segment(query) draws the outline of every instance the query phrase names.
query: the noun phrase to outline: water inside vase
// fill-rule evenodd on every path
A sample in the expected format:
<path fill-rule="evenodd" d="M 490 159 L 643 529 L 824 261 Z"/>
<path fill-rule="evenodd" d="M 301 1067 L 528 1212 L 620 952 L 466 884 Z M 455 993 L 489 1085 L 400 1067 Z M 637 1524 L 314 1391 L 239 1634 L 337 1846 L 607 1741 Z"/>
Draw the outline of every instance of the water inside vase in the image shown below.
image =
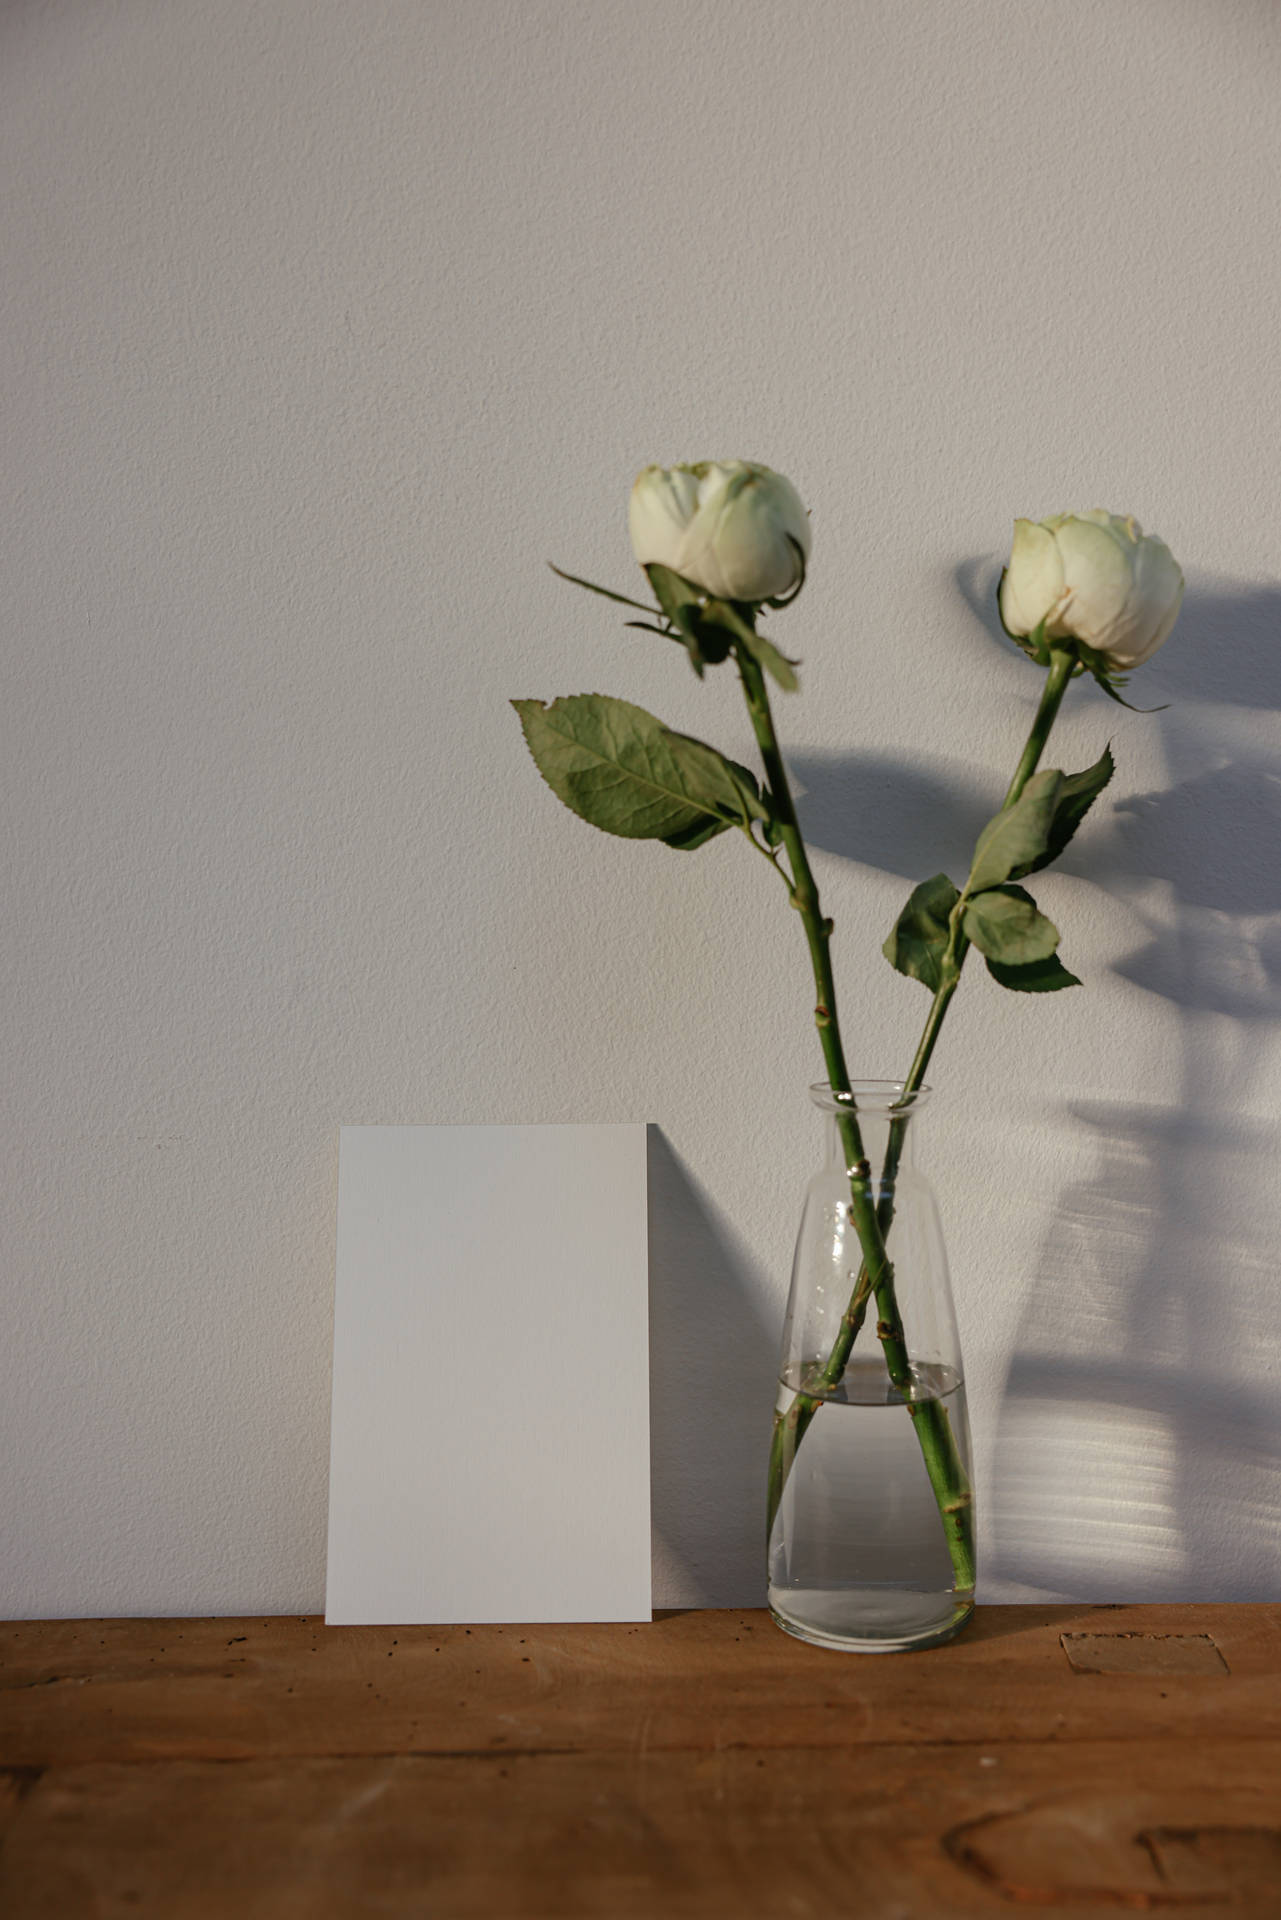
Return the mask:
<path fill-rule="evenodd" d="M 838 1387 L 824 1396 L 793 1457 L 769 1542 L 769 1605 L 780 1626 L 806 1640 L 860 1651 L 892 1651 L 947 1638 L 970 1616 L 974 1595 L 958 1591 L 938 1508 L 909 1411 L 878 1358 L 852 1361 Z M 913 1368 L 915 1402 L 936 1401 L 949 1420 L 966 1473 L 972 1470 L 964 1383 L 953 1369 L 935 1362 Z M 777 1408 L 785 1415 L 796 1399 L 797 1382 L 783 1380 Z"/>

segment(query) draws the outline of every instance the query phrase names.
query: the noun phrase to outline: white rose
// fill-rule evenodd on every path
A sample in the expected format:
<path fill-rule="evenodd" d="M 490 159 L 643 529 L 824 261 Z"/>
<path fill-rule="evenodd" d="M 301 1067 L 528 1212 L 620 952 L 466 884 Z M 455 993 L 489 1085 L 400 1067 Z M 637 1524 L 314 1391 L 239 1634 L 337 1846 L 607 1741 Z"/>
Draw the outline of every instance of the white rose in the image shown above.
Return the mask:
<path fill-rule="evenodd" d="M 809 517 L 795 489 L 785 477 L 760 464 L 732 461 L 645 468 L 634 481 L 629 508 L 629 532 L 635 557 L 641 565 L 661 563 L 714 598 L 756 603 L 780 598 L 799 585 L 804 569 L 796 548 L 807 558 L 810 550 Z"/>
<path fill-rule="evenodd" d="M 1041 522 L 1017 519 L 1010 558 L 1000 589 L 1000 612 L 1007 630 L 1016 637 L 1027 636 L 1044 620 L 1048 640 L 1075 638 L 1101 655 L 1106 669 L 1123 673 L 1142 664 L 1162 645 L 1175 623 L 1184 590 L 1183 574 L 1166 545 L 1157 537 L 1145 536 L 1135 519 L 1094 510 L 1080 514 L 1055 516 Z"/>

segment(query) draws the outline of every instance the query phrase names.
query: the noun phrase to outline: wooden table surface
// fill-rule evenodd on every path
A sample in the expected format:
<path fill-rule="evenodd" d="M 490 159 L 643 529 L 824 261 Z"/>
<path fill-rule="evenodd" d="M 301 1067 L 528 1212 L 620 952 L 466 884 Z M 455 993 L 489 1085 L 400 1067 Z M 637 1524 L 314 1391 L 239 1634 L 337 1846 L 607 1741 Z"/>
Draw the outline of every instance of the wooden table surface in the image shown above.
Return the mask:
<path fill-rule="evenodd" d="M 7 1920 L 344 1920 L 361 1915 L 628 1920 L 806 1919 L 915 1920 L 1039 1909 L 1092 1920 L 1110 1908 L 1281 1917 L 1281 1606 L 985 1607 L 955 1644 L 919 1654 L 868 1657 L 821 1652 L 787 1638 L 760 1612 L 672 1612 L 647 1625 L 352 1629 L 303 1618 L 0 1623 L 0 1914 Z"/>

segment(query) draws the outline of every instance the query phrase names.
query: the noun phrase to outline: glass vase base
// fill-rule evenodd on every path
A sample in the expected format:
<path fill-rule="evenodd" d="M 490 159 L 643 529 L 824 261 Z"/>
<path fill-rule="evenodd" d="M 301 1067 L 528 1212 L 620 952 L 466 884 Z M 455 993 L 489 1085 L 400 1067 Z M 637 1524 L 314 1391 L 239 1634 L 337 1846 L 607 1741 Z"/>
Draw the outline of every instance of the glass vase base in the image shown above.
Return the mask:
<path fill-rule="evenodd" d="M 936 1593 L 916 1593 L 898 1588 L 865 1587 L 842 1589 L 770 1589 L 768 1600 L 771 1617 L 782 1630 L 803 1641 L 832 1650 L 865 1653 L 890 1653 L 924 1649 L 948 1642 L 964 1628 L 974 1614 L 974 1599 Z"/>

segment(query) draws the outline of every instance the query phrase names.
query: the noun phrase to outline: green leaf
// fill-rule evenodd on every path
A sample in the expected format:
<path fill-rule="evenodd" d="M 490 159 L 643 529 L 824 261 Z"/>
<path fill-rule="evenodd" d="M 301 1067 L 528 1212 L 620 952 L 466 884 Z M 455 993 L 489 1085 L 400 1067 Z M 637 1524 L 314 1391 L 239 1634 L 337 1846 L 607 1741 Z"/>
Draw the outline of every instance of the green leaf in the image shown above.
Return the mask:
<path fill-rule="evenodd" d="M 1047 959 L 1058 946 L 1060 935 L 1052 922 L 1040 913 L 1030 895 L 1018 886 L 1003 886 L 981 892 L 968 898 L 962 918 L 962 929 L 968 939 L 989 958 L 1007 966 L 1019 966 Z"/>
<path fill-rule="evenodd" d="M 651 614 L 654 610 L 647 605 L 556 567 L 554 563 L 548 562 L 550 569 L 560 578 L 610 600 Z"/>
<path fill-rule="evenodd" d="M 682 741 L 704 754 L 712 754 L 728 776 L 736 791 L 740 802 L 742 823 L 752 820 L 768 820 L 769 814 L 758 780 L 751 770 L 694 737 L 664 728 L 671 739 Z"/>
<path fill-rule="evenodd" d="M 1070 776 L 1057 769 L 1046 769 L 1033 776 L 1017 803 L 997 814 L 983 830 L 977 843 L 967 891 L 973 894 L 1043 869 L 1063 852 L 1095 799 L 1113 776 L 1114 763 L 1109 747 L 1092 767 Z"/>
<path fill-rule="evenodd" d="M 1055 954 L 1044 960 L 1016 966 L 1003 964 L 988 958 L 986 962 L 989 973 L 1003 987 L 1016 992 L 1050 992 L 1081 984 L 1080 980 L 1063 965 Z"/>
<path fill-rule="evenodd" d="M 915 888 L 882 949 L 886 957 L 898 971 L 923 983 L 934 993 L 941 983 L 941 964 L 949 936 L 949 917 L 961 895 L 946 874 L 941 873 L 921 883 Z"/>
<path fill-rule="evenodd" d="M 1063 776 L 1049 829 L 1046 851 L 1029 866 L 1020 870 L 1021 874 L 1039 871 L 1059 857 L 1071 840 L 1093 802 L 1110 781 L 1115 770 L 1115 764 L 1108 746 L 1099 760 L 1083 772 Z"/>
<path fill-rule="evenodd" d="M 727 823 L 719 819 L 712 819 L 702 825 L 693 827 L 684 832 L 679 832 L 666 836 L 664 843 L 675 850 L 689 851 L 695 850 L 724 831 Z"/>
<path fill-rule="evenodd" d="M 1047 852 L 1050 832 L 1063 780 L 1061 771 L 1046 770 L 1032 777 L 1017 803 L 994 816 L 979 836 L 966 891 L 975 894 L 1031 871 Z"/>
<path fill-rule="evenodd" d="M 547 783 L 570 810 L 600 829 L 626 838 L 657 839 L 682 850 L 693 849 L 726 828 L 765 816 L 753 776 L 703 742 L 670 730 L 646 710 L 606 695 L 588 694 L 560 698 L 547 705 L 537 700 L 513 700 L 531 755 Z"/>

